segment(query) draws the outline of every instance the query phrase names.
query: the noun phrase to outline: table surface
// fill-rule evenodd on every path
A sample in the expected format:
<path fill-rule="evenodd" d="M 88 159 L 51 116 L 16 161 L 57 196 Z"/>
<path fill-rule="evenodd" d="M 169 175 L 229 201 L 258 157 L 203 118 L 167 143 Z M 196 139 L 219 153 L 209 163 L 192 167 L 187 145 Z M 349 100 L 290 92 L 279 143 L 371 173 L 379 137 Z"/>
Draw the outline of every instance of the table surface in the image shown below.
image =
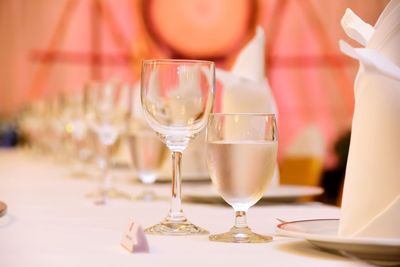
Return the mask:
<path fill-rule="evenodd" d="M 129 220 L 133 219 L 146 227 L 158 222 L 166 215 L 169 207 L 168 201 L 133 201 L 121 199 L 113 199 L 103 206 L 94 205 L 84 194 L 96 189 L 98 183 L 89 179 L 71 178 L 71 169 L 68 164 L 62 164 L 48 157 L 35 155 L 30 152 L 21 150 L 0 150 L 0 200 L 8 204 L 7 214 L 0 219 L 0 266 L 154 266 L 158 265 L 173 266 L 203 266 L 207 265 L 240 266 L 251 264 L 260 264 L 274 266 L 369 266 L 366 263 L 321 251 L 304 241 L 275 235 L 275 229 L 278 218 L 289 221 L 293 220 L 323 218 L 339 218 L 339 208 L 316 203 L 262 203 L 251 208 L 248 213 L 248 223 L 255 232 L 274 236 L 274 242 L 263 244 L 235 244 L 210 242 L 207 236 L 194 236 L 176 237 L 147 235 L 150 248 L 150 253 L 129 253 L 121 247 L 120 240 Z M 228 206 L 220 204 L 190 203 L 184 202 L 183 207 L 188 218 L 193 222 L 207 229 L 212 233 L 219 233 L 228 230 L 233 224 L 233 210 Z M 115 185 L 131 194 L 137 194 L 139 186 L 120 181 Z"/>

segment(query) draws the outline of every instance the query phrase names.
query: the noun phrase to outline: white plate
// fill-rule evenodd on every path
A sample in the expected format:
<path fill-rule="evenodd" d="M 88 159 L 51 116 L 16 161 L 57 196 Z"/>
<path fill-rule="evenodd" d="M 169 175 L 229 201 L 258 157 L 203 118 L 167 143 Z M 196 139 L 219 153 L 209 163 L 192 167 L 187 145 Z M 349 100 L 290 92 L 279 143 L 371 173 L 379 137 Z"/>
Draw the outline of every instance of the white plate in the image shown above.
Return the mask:
<path fill-rule="evenodd" d="M 182 181 L 184 182 L 188 181 L 193 182 L 200 182 L 211 181 L 210 177 L 209 177 L 208 173 L 183 173 L 182 176 Z M 157 178 L 157 182 L 170 182 L 171 180 L 171 175 L 173 174 L 164 174 Z"/>
<path fill-rule="evenodd" d="M 309 220 L 289 222 L 282 223 L 277 226 L 277 232 L 281 235 L 306 239 L 307 241 L 321 249 L 364 260 L 375 264 L 392 266 L 400 264 L 400 239 L 372 238 L 341 237 L 337 235 L 339 224 L 339 219 L 319 219 L 317 220 Z"/>
<path fill-rule="evenodd" d="M 323 193 L 322 188 L 318 187 L 307 186 L 291 185 L 279 185 L 281 186 L 273 187 L 269 188 L 265 193 L 263 199 L 277 201 L 288 202 L 296 200 L 303 197 L 309 196 L 313 196 L 318 195 Z M 222 199 L 218 193 L 211 184 L 184 184 L 182 187 L 182 192 L 183 196 L 191 198 L 199 199 L 218 199 Z"/>

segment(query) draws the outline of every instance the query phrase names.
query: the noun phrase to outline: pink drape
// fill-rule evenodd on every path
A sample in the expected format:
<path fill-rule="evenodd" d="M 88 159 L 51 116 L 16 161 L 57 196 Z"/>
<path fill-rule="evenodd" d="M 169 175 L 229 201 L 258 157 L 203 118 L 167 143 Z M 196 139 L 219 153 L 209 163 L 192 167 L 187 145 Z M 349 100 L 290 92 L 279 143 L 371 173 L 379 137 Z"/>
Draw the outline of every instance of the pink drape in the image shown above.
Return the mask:
<path fill-rule="evenodd" d="M 139 19 L 137 15 L 137 0 L 103 0 L 115 19 L 112 23 L 118 28 L 118 32 L 111 30 L 110 21 L 104 20 L 100 21 L 100 35 L 96 36 L 98 44 L 91 44 L 90 39 L 94 37 L 91 19 L 92 1 L 66 0 L 37 0 L 33 1 L 15 0 L 2 0 L 0 4 L 0 115 L 11 115 L 17 111 L 19 107 L 35 98 L 44 98 L 52 96 L 61 91 L 72 93 L 80 91 L 83 83 L 93 76 L 93 68 L 89 67 L 95 65 L 103 78 L 116 78 L 133 82 L 137 79 L 133 66 L 126 63 L 126 57 L 130 47 L 134 47 L 138 36 Z M 346 7 L 350 7 L 369 23 L 374 23 L 387 2 L 386 0 L 371 0 L 367 3 L 363 0 L 260 0 L 260 23 L 264 26 L 267 36 L 266 58 L 267 66 L 267 74 L 277 101 L 280 117 L 280 141 L 284 152 L 288 143 L 306 126 L 312 124 L 320 128 L 329 144 L 333 142 L 338 134 L 350 127 L 353 108 L 353 98 L 352 85 L 357 67 L 356 63 L 342 56 L 338 49 L 337 41 L 341 38 L 345 38 L 339 23 Z M 54 32 L 62 16 L 68 17 L 63 33 L 55 37 Z M 58 59 L 52 63 L 52 58 L 57 55 Z M 103 54 L 104 58 L 99 58 L 97 52 Z M 35 83 L 41 88 L 35 89 Z M 70 9 L 66 11 L 68 4 Z"/>

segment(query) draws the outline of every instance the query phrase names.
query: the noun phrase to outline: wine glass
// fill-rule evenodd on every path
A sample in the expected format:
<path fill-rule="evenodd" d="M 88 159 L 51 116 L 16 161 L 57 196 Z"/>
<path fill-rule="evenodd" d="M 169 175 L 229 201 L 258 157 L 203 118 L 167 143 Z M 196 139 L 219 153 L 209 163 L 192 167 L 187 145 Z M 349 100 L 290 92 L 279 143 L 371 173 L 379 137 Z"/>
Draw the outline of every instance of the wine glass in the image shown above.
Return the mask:
<path fill-rule="evenodd" d="M 140 180 L 146 187 L 142 194 L 132 198 L 139 200 L 152 200 L 158 198 L 152 189 L 151 191 L 150 185 L 154 183 L 159 175 L 160 169 L 167 157 L 167 153 L 168 149 L 156 134 L 148 125 L 146 122 L 136 118 L 132 119 L 128 133 L 129 148 L 133 165 Z"/>
<path fill-rule="evenodd" d="M 98 191 L 94 193 L 91 193 L 87 196 L 96 198 L 95 204 L 105 204 L 108 198 L 130 198 L 126 193 L 116 189 L 113 186 L 112 177 L 109 171 L 111 154 L 113 150 L 118 143 L 120 135 L 123 130 L 124 120 L 124 113 L 119 110 L 116 104 L 118 94 L 116 85 L 111 82 L 106 82 L 108 83 L 98 85 L 96 96 L 96 103 L 94 107 L 94 115 L 89 122 L 91 130 L 96 134 L 98 143 L 99 145 L 97 149 L 98 157 L 97 163 L 101 173 L 102 184 Z"/>
<path fill-rule="evenodd" d="M 70 134 L 73 147 L 73 154 L 70 156 L 73 157 L 75 162 L 72 167 L 72 176 L 78 178 L 86 178 L 88 173 L 86 169 L 90 160 L 93 145 L 92 144 L 89 134 L 90 133 L 86 119 L 85 99 L 84 95 L 70 97 L 68 110 L 68 121 L 65 127 Z"/>
<path fill-rule="evenodd" d="M 257 202 L 263 195 L 267 187 L 271 182 L 275 167 L 278 143 L 277 138 L 277 131 L 275 115 L 269 114 L 229 114 L 215 113 L 210 115 L 206 133 L 207 147 L 207 164 L 212 181 L 218 192 L 227 203 L 232 206 L 235 211 L 235 225 L 231 228 L 229 232 L 214 235 L 210 235 L 209 239 L 213 241 L 243 243 L 258 243 L 271 241 L 272 237 L 259 235 L 255 233 L 247 226 L 246 217 L 247 210 Z"/>
<path fill-rule="evenodd" d="M 181 163 L 182 153 L 189 144 L 190 140 L 196 136 L 206 126 L 208 117 L 212 109 L 214 100 L 215 78 L 215 66 L 213 62 L 196 60 L 167 60 L 145 60 L 142 65 L 141 80 L 141 102 L 145 119 L 166 145 L 172 153 L 172 194 L 170 210 L 166 218 L 160 223 L 145 229 L 145 232 L 150 234 L 173 235 L 207 234 L 207 231 L 189 222 L 183 212 L 181 205 Z"/>

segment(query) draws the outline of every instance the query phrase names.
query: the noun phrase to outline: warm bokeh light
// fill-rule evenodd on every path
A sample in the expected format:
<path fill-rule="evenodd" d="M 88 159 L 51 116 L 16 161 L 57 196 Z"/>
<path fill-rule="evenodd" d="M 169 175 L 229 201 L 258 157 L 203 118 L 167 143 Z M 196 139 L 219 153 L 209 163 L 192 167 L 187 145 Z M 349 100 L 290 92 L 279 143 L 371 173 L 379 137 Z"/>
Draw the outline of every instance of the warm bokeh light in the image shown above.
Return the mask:
<path fill-rule="evenodd" d="M 133 83 L 137 81 L 140 58 L 190 56 L 191 50 L 194 57 L 215 58 L 219 66 L 226 68 L 234 61 L 236 49 L 242 47 L 253 29 L 246 31 L 246 27 L 253 27 L 258 23 L 264 27 L 266 34 L 266 52 L 267 74 L 278 105 L 279 115 L 281 153 L 285 153 L 292 140 L 308 125 L 317 126 L 325 137 L 328 150 L 339 135 L 350 128 L 353 109 L 353 83 L 357 63 L 339 53 L 337 42 L 342 38 L 347 39 L 340 26 L 340 19 L 346 7 L 350 7 L 369 23 L 373 23 L 388 1 L 384 0 L 369 1 L 367 6 L 363 0 L 299 1 L 295 0 L 223 1 L 179 1 L 103 0 L 81 1 L 77 0 L 51 1 L 47 0 L 27 1 L 2 1 L 0 8 L 0 32 L 2 39 L 0 53 L 2 59 L 0 89 L 0 114 L 11 117 L 21 106 L 34 100 L 53 97 L 60 92 L 71 94 L 79 92 L 84 82 L 94 78 L 107 79 L 116 78 Z M 189 10 L 194 15 L 190 17 L 177 16 L 183 10 Z M 204 38 L 210 31 L 210 39 Z M 191 24 L 195 30 L 190 31 Z"/>

